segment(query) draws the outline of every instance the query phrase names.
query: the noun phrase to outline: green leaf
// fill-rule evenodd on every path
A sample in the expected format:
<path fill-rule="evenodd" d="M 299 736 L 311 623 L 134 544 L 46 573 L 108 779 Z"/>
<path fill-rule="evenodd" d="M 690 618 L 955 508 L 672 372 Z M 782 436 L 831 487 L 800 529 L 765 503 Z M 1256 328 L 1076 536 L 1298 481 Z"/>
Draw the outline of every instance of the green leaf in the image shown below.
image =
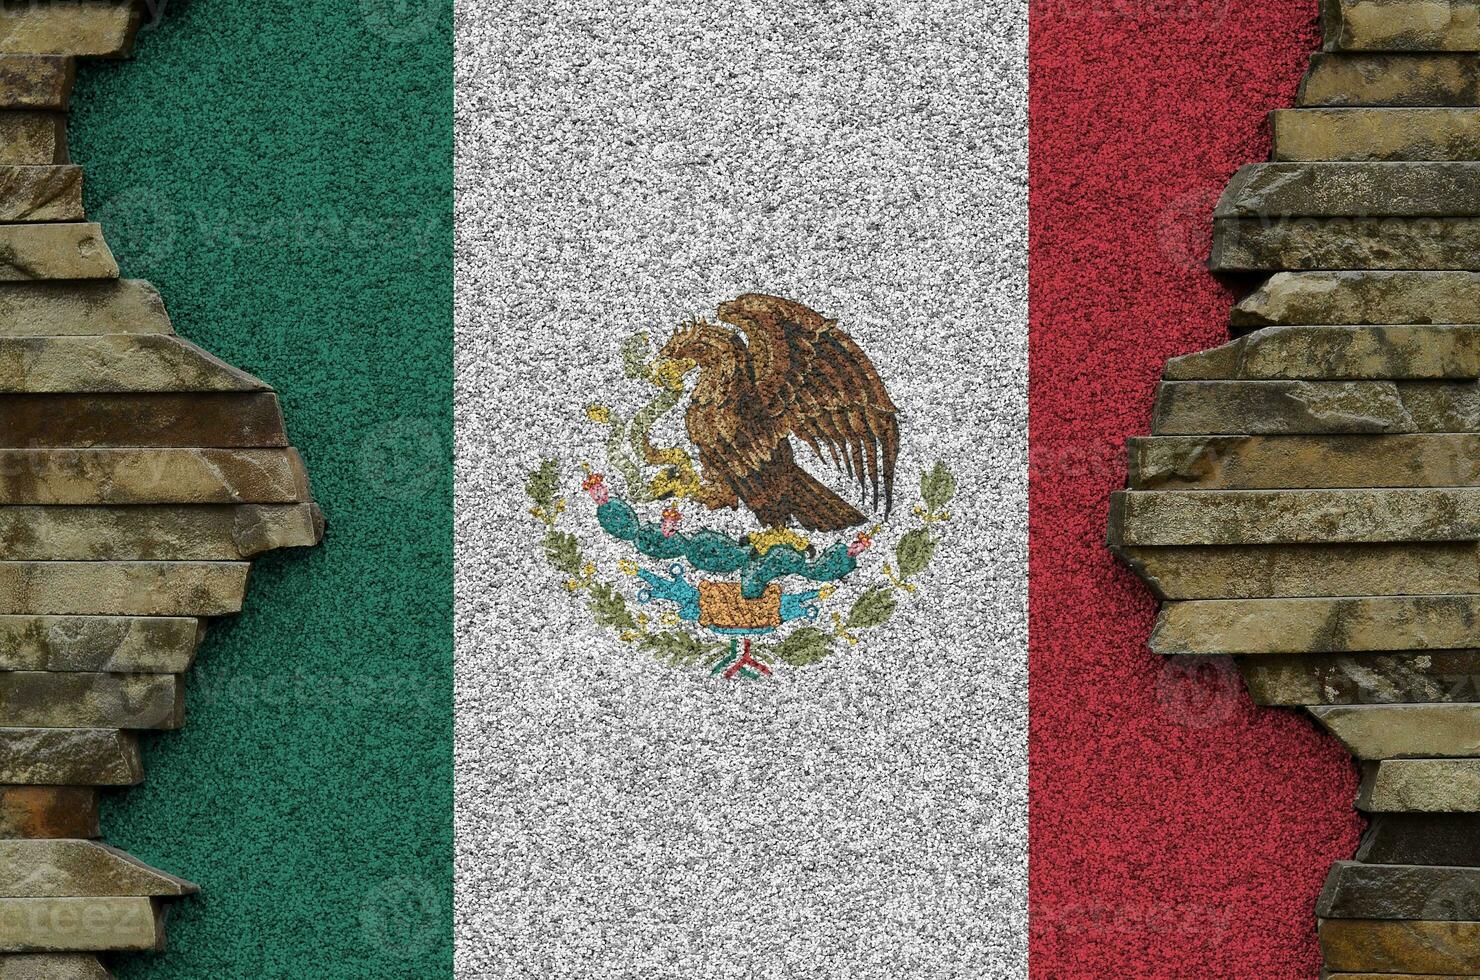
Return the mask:
<path fill-rule="evenodd" d="M 559 471 L 555 459 L 546 459 L 529 477 L 526 488 L 528 495 L 536 504 L 547 512 L 553 510 L 559 484 Z"/>
<path fill-rule="evenodd" d="M 640 379 L 644 377 L 646 370 L 646 365 L 650 349 L 648 333 L 639 331 L 630 336 L 623 344 L 621 350 L 621 357 L 624 373 L 629 379 Z"/>
<path fill-rule="evenodd" d="M 937 461 L 931 470 L 922 476 L 921 485 L 922 498 L 927 509 L 934 514 L 942 511 L 952 500 L 956 491 L 956 482 L 951 472 L 941 461 Z"/>
<path fill-rule="evenodd" d="M 571 576 L 578 576 L 584 563 L 578 541 L 573 534 L 552 530 L 545 537 L 543 543 L 546 556 L 551 565 L 559 571 Z"/>
<path fill-rule="evenodd" d="M 821 630 L 811 627 L 804 627 L 797 630 L 780 643 L 766 648 L 767 651 L 783 662 L 794 667 L 801 667 L 813 664 L 823 659 L 832 653 L 832 637 Z"/>
<path fill-rule="evenodd" d="M 865 629 L 881 625 L 891 617 L 896 607 L 896 600 L 889 586 L 875 586 L 860 596 L 851 609 L 846 621 L 846 627 L 854 629 Z"/>
<path fill-rule="evenodd" d="M 727 644 L 705 643 L 686 633 L 673 631 L 645 635 L 637 644 L 640 648 L 672 667 L 685 667 L 693 665 L 708 654 L 729 649 Z"/>
<path fill-rule="evenodd" d="M 900 579 L 907 580 L 923 571 L 929 564 L 933 557 L 937 544 L 927 528 L 915 528 L 903 536 L 896 546 L 896 555 L 898 562 Z"/>
<path fill-rule="evenodd" d="M 637 623 L 628 608 L 625 597 L 609 584 L 595 581 L 590 588 L 592 599 L 588 604 L 598 625 L 623 630 L 637 629 Z"/>

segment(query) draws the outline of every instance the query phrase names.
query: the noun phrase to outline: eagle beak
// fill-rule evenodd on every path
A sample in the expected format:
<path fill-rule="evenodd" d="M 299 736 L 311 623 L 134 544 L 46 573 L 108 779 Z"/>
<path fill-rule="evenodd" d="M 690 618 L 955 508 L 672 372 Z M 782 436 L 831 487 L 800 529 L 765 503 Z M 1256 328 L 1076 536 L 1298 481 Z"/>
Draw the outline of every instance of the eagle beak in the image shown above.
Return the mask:
<path fill-rule="evenodd" d="M 675 391 L 683 390 L 683 378 L 697 367 L 696 362 L 686 358 L 675 359 L 667 357 L 654 367 L 654 377 L 661 385 Z"/>

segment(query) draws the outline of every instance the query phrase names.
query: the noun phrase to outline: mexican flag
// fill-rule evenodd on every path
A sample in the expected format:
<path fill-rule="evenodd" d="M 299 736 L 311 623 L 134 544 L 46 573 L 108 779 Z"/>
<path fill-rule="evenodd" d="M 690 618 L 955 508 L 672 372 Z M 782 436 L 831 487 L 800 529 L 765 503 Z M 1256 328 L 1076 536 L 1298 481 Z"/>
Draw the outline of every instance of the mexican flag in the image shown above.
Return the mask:
<path fill-rule="evenodd" d="M 0 978 L 197 977 L 911 979 L 1480 977 L 1480 7 L 1472 0 L 922 0 L 594 2 L 33 0 L 0 6 Z"/>

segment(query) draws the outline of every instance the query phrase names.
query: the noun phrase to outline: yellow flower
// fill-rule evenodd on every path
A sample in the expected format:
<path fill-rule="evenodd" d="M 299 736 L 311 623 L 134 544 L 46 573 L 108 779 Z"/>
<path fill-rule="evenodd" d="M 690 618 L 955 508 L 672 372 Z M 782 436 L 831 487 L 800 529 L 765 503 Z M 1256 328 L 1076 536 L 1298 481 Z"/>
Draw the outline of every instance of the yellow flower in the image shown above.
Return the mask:
<path fill-rule="evenodd" d="M 586 414 L 589 420 L 599 424 L 610 424 L 611 420 L 611 412 L 608 406 L 597 404 L 587 405 Z"/>
<path fill-rule="evenodd" d="M 632 559 L 621 559 L 618 564 L 618 567 L 621 572 L 629 576 L 636 576 L 639 570 L 639 566 Z"/>
<path fill-rule="evenodd" d="M 836 587 L 832 585 L 823 585 L 818 591 L 818 597 L 820 601 L 825 601 L 831 598 L 837 591 Z"/>

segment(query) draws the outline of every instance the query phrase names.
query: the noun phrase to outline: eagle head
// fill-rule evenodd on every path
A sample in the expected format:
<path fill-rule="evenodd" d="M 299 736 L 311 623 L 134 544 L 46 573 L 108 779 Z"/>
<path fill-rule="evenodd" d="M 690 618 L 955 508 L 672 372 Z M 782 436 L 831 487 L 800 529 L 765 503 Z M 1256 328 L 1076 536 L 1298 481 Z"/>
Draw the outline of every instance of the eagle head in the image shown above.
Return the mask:
<path fill-rule="evenodd" d="M 695 321 L 682 325 L 665 344 L 659 353 L 668 363 L 678 365 L 685 375 L 695 367 L 710 364 L 732 352 L 736 338 L 734 332 L 724 327 L 701 321 Z"/>

